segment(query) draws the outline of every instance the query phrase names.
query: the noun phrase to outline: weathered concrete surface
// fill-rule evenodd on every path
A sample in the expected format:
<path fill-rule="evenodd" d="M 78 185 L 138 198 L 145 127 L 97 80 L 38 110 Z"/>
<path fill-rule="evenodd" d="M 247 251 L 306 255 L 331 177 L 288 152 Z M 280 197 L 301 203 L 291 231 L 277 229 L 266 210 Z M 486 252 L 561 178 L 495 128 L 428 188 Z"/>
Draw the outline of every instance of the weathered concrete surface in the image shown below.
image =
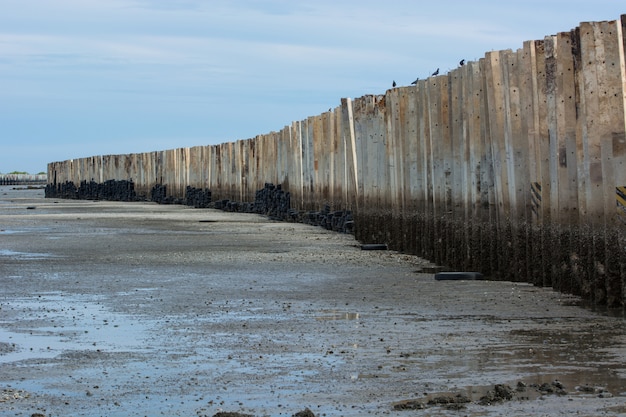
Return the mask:
<path fill-rule="evenodd" d="M 425 264 L 417 258 L 384 251 L 362 251 L 352 237 L 301 224 L 271 222 L 258 216 L 170 205 L 43 199 L 43 190 L 17 190 L 1 186 L 0 190 L 0 415 L 93 416 L 211 416 L 222 410 L 259 415 L 290 416 L 308 407 L 318 416 L 407 415 L 618 415 L 626 413 L 626 332 L 623 318 L 578 307 L 577 299 L 527 284 L 481 281 L 435 281 L 433 275 L 415 272 Z M 513 394 L 512 399 L 489 405 L 500 392 Z M 460 393 L 472 402 L 443 404 Z"/>

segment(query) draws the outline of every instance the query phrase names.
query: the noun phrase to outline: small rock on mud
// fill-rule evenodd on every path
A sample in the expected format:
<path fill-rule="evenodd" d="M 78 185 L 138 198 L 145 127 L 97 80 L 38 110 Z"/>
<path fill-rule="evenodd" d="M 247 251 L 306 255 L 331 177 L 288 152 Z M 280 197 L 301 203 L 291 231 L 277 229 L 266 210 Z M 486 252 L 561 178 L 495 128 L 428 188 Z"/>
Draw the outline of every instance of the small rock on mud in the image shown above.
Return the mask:
<path fill-rule="evenodd" d="M 489 405 L 502 402 L 506 400 L 512 400 L 514 391 L 509 385 L 501 384 L 496 384 L 493 390 L 488 391 L 486 395 L 480 398 L 479 404 L 484 405 Z"/>
<path fill-rule="evenodd" d="M 292 415 L 294 416 L 291 417 L 316 417 L 315 414 L 309 409 L 307 408 L 303 410 Z"/>

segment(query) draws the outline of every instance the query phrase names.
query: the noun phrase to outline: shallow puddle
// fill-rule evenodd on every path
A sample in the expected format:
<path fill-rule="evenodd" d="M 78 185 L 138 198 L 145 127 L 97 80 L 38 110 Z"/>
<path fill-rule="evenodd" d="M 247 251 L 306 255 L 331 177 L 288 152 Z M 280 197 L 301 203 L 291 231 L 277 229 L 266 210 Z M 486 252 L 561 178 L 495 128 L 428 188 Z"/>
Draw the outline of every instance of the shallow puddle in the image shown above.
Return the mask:
<path fill-rule="evenodd" d="M 0 249 L 0 257 L 6 257 L 17 260 L 32 260 L 48 258 L 55 256 L 50 254 L 44 253 L 36 253 L 22 252 L 14 251 L 6 249 Z"/>
<path fill-rule="evenodd" d="M 137 319 L 108 310 L 97 299 L 64 295 L 59 293 L 48 293 L 39 296 L 35 299 L 16 299 L 0 304 L 3 311 L 23 316 L 21 323 L 17 327 L 8 322 L 0 323 L 0 341 L 9 344 L 9 352 L 0 356 L 0 364 L 40 358 L 53 358 L 66 351 L 81 350 L 116 352 L 125 351 L 141 351 L 145 349 L 145 341 L 148 337 L 146 325 Z"/>

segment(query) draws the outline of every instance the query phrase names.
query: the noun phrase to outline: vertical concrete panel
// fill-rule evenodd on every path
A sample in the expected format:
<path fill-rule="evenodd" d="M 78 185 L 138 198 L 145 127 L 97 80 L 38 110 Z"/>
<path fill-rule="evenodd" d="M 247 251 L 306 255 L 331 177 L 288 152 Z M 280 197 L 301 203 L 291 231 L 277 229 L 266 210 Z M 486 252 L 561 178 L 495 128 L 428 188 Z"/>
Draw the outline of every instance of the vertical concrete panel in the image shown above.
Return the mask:
<path fill-rule="evenodd" d="M 263 181 L 262 174 L 259 170 L 259 156 L 262 150 L 262 145 L 259 136 L 254 137 L 250 142 L 249 167 L 249 172 L 251 188 L 255 190 L 258 190 L 261 183 Z"/>
<path fill-rule="evenodd" d="M 393 197 L 398 208 L 397 232 L 399 245 L 400 250 L 407 253 L 414 253 L 413 249 L 415 236 L 412 226 L 413 222 L 413 213 L 409 207 L 411 203 L 410 198 L 410 172 L 412 156 L 410 154 L 410 141 L 415 128 L 414 124 L 410 124 L 410 120 L 415 118 L 415 109 L 411 107 L 410 92 L 414 90 L 412 86 L 398 89 L 398 114 L 399 120 L 394 139 L 398 145 L 394 148 L 396 187 L 395 195 Z"/>
<path fill-rule="evenodd" d="M 585 95 L 584 108 L 584 120 L 587 137 L 586 158 L 588 177 L 586 194 L 587 220 L 593 225 L 602 225 L 604 221 L 604 203 L 603 176 L 601 146 L 602 127 L 599 112 L 599 91 L 596 62 L 603 59 L 603 53 L 596 49 L 593 25 L 583 22 L 580 26 L 582 78 Z"/>
<path fill-rule="evenodd" d="M 150 196 L 150 191 L 155 182 L 154 180 L 152 159 L 150 157 L 151 153 L 142 153 L 138 155 L 140 171 L 135 183 L 135 190 L 138 196 L 147 200 Z"/>
<path fill-rule="evenodd" d="M 508 134 L 506 130 L 505 121 L 506 113 L 508 109 L 506 101 L 505 92 L 508 88 L 504 85 L 505 81 L 502 73 L 502 64 L 503 50 L 486 54 L 485 76 L 487 84 L 487 101 L 489 116 L 489 126 L 492 163 L 494 171 L 495 201 L 499 223 L 503 224 L 509 215 L 508 184 L 507 156 L 506 141 Z"/>
<path fill-rule="evenodd" d="M 235 147 L 233 142 L 228 142 L 224 144 L 224 157 L 225 179 L 227 194 L 227 199 L 234 201 L 238 201 L 238 193 L 236 189 L 237 181 L 239 175 L 236 171 L 236 158 L 234 150 Z"/>
<path fill-rule="evenodd" d="M 137 154 L 128 154 L 124 155 L 123 162 L 123 169 L 125 177 L 122 177 L 122 179 L 134 182 L 138 175 L 138 167 Z M 90 171 L 91 178 L 92 176 Z"/>
<path fill-rule="evenodd" d="M 521 97 L 521 92 L 527 82 L 525 66 L 528 62 L 524 59 L 524 53 L 521 49 L 507 55 L 508 91 L 508 128 L 510 132 L 507 152 L 509 156 L 509 195 L 516 196 L 511 201 L 511 240 L 512 246 L 511 254 L 512 258 L 509 263 L 512 271 L 512 278 L 517 281 L 526 281 L 528 277 L 528 263 L 530 259 L 528 252 L 527 241 L 528 224 L 527 209 L 530 205 L 529 201 L 530 189 L 529 185 L 528 150 L 528 137 L 526 129 L 527 124 L 525 120 L 528 114 L 523 111 L 524 104 Z"/>
<path fill-rule="evenodd" d="M 387 242 L 401 251 L 405 251 L 405 230 L 403 226 L 403 219 L 404 211 L 402 194 L 403 186 L 404 139 L 406 127 L 406 87 L 389 89 L 385 97 L 386 108 L 385 117 L 385 134 L 386 138 L 384 156 L 387 161 L 386 173 L 388 185 L 381 188 L 385 191 L 382 204 L 386 206 L 387 227 L 390 231 Z"/>
<path fill-rule="evenodd" d="M 187 163 L 187 185 L 194 188 L 201 189 L 203 188 L 202 183 L 202 162 L 201 147 L 199 146 L 191 147 L 187 149 L 188 158 Z"/>
<path fill-rule="evenodd" d="M 371 192 L 371 175 L 369 171 L 377 168 L 375 164 L 370 164 L 369 152 L 368 145 L 371 141 L 370 134 L 371 129 L 368 125 L 369 118 L 373 118 L 374 96 L 364 96 L 354 100 L 355 141 L 357 152 L 357 158 L 359 162 L 357 175 L 358 179 L 359 210 L 356 218 L 358 226 L 355 234 L 358 240 L 365 242 L 372 242 L 371 229 L 372 224 L 371 220 L 373 203 Z"/>
<path fill-rule="evenodd" d="M 245 141 L 241 140 L 238 140 L 233 143 L 232 150 L 232 154 L 233 160 L 232 162 L 233 176 L 232 180 L 233 184 L 233 199 L 240 202 L 242 201 L 246 201 L 245 196 L 245 190 L 243 186 L 244 182 L 243 180 L 245 168 L 243 161 L 242 144 Z"/>
<path fill-rule="evenodd" d="M 316 176 L 316 188 L 318 195 L 318 209 L 323 208 L 327 205 L 332 206 L 332 198 L 330 190 L 332 185 L 330 180 L 331 176 L 330 168 L 332 157 L 330 142 L 331 121 L 329 112 L 325 112 L 317 117 L 318 124 L 315 141 L 317 145 L 315 148 L 317 165 Z"/>
<path fill-rule="evenodd" d="M 219 145 L 214 145 L 209 148 L 210 152 L 210 183 L 209 187 L 212 192 L 212 200 L 218 200 L 223 198 L 220 187 L 221 162 Z"/>
<path fill-rule="evenodd" d="M 378 221 L 378 191 L 377 193 L 379 167 L 381 158 L 377 158 L 377 147 L 380 140 L 380 132 L 375 130 L 385 126 L 378 119 L 380 115 L 377 109 L 378 99 L 374 96 L 364 96 L 354 101 L 354 115 L 356 154 L 359 162 L 357 168 L 359 205 L 359 210 L 356 214 L 358 226 L 355 234 L 358 239 L 364 242 L 378 242 L 378 231 L 374 228 Z"/>
<path fill-rule="evenodd" d="M 420 208 L 419 199 L 423 196 L 420 192 L 423 186 L 419 142 L 419 121 L 420 119 L 418 101 L 418 89 L 423 87 L 423 82 L 418 83 L 413 87 L 409 87 L 406 91 L 406 109 L 407 113 L 404 164 L 404 201 L 406 225 L 408 232 L 406 244 L 407 252 L 415 255 L 419 255 L 421 249 L 418 243 L 419 239 L 420 227 L 422 215 Z"/>
<path fill-rule="evenodd" d="M 250 169 L 249 165 L 250 157 L 250 145 L 251 139 L 244 140 L 238 141 L 239 149 L 239 161 L 241 172 L 240 170 L 241 192 L 242 197 L 239 201 L 250 202 L 254 200 L 254 192 L 257 191 L 251 188 L 249 180 L 250 176 Z"/>
<path fill-rule="evenodd" d="M 523 55 L 525 62 L 523 66 L 526 72 L 523 76 L 525 80 L 520 86 L 521 90 L 522 110 L 525 115 L 525 125 L 524 129 L 527 133 L 528 143 L 528 158 L 529 178 L 528 191 L 530 194 L 530 222 L 534 225 L 541 224 L 543 218 L 541 209 L 542 205 L 542 182 L 541 173 L 540 130 L 539 121 L 540 117 L 539 108 L 539 104 L 540 96 L 538 92 L 540 80 L 538 78 L 537 54 L 543 54 L 537 50 L 537 43 L 544 43 L 541 41 L 525 41 L 523 47 Z"/>
<path fill-rule="evenodd" d="M 353 101 L 348 98 L 341 99 L 342 139 L 344 143 L 345 151 L 345 181 L 343 187 L 344 192 L 343 196 L 349 210 L 358 210 L 358 169 L 359 161 L 357 157 Z"/>
<path fill-rule="evenodd" d="M 517 203 L 518 196 L 516 190 L 516 177 L 518 160 L 516 158 L 514 146 L 514 140 L 515 124 L 519 122 L 517 111 L 520 103 L 516 102 L 518 88 L 516 82 L 517 65 L 515 54 L 509 50 L 501 52 L 500 61 L 500 66 L 502 74 L 502 97 L 504 127 L 504 152 L 502 162 L 503 166 L 503 170 L 506 174 L 506 181 L 502 184 L 503 192 L 503 198 L 506 215 L 509 223 L 512 224 L 518 220 Z"/>
<path fill-rule="evenodd" d="M 488 116 L 488 134 L 486 138 L 490 152 L 486 157 L 486 162 L 493 169 L 493 197 L 492 204 L 495 223 L 490 246 L 490 256 L 493 270 L 498 272 L 495 276 L 501 279 L 510 279 L 503 265 L 507 258 L 506 252 L 507 248 L 502 246 L 505 241 L 504 235 L 508 229 L 509 222 L 508 179 L 505 117 L 507 110 L 505 92 L 509 89 L 505 84 L 502 71 L 503 51 L 486 53 L 485 62 L 486 112 Z"/>
<path fill-rule="evenodd" d="M 577 91 L 574 56 L 572 52 L 573 48 L 572 33 L 559 33 L 556 37 L 556 54 L 557 58 L 556 71 L 557 81 L 556 85 L 557 143 L 556 158 L 558 162 L 558 189 L 559 223 L 564 225 L 578 224 L 579 219 L 578 206 L 578 180 L 577 157 Z"/>
<path fill-rule="evenodd" d="M 598 63 L 599 108 L 602 122 L 602 147 L 605 206 L 605 224 L 606 230 L 604 246 L 606 247 L 604 262 L 606 300 L 600 301 L 610 306 L 621 306 L 623 298 L 623 287 L 619 259 L 623 259 L 626 251 L 618 236 L 623 236 L 624 228 L 623 218 L 622 191 L 626 185 L 626 135 L 624 98 L 625 94 L 624 51 L 624 42 L 621 21 L 594 23 L 594 32 L 596 40 L 596 47 L 604 53 L 604 60 Z"/>
<path fill-rule="evenodd" d="M 467 161 L 468 155 L 466 114 L 464 105 L 466 92 L 465 87 L 466 82 L 465 77 L 466 72 L 464 65 L 450 72 L 448 77 L 449 83 L 448 93 L 449 99 L 449 131 L 451 147 L 450 157 L 451 161 L 450 168 L 450 194 L 451 204 L 448 214 L 449 218 L 446 222 L 447 237 L 449 241 L 447 253 L 448 263 L 458 268 L 467 268 L 468 255 L 467 251 L 468 243 L 468 223 L 465 216 L 466 212 L 468 192 L 467 175 Z"/>
<path fill-rule="evenodd" d="M 386 226 L 390 224 L 391 218 L 390 210 L 391 206 L 389 186 L 390 185 L 388 168 L 389 160 L 386 154 L 387 133 L 385 119 L 387 111 L 387 105 L 385 96 L 378 96 L 374 104 L 373 111 L 373 116 L 369 120 L 368 157 L 375 167 L 371 174 L 371 186 L 372 216 L 371 220 L 372 224 L 372 242 L 385 243 L 390 242 L 390 231 Z"/>
<path fill-rule="evenodd" d="M 496 119 L 498 123 L 498 131 L 502 131 L 502 137 L 492 138 L 499 155 L 501 186 L 500 184 L 503 217 L 501 217 L 500 228 L 497 238 L 500 242 L 498 250 L 498 264 L 501 272 L 499 276 L 506 280 L 518 281 L 518 276 L 520 255 L 517 228 L 518 214 L 517 210 L 516 175 L 516 158 L 514 146 L 514 125 L 517 121 L 515 111 L 519 105 L 515 101 L 517 90 L 515 83 L 516 71 L 516 61 L 514 53 L 510 50 L 500 51 L 498 60 L 499 70 L 495 92 Z"/>
<path fill-rule="evenodd" d="M 359 162 L 355 165 L 356 171 L 355 179 L 357 190 L 357 203 L 358 213 L 365 211 L 365 202 L 364 191 L 365 189 L 363 167 L 367 165 L 367 155 L 365 151 L 366 137 L 366 129 L 365 122 L 367 118 L 367 111 L 366 113 L 367 102 L 373 98 L 370 96 L 358 98 L 353 101 L 354 149 L 355 160 Z M 366 225 L 361 225 L 356 231 L 358 236 L 362 229 Z"/>
<path fill-rule="evenodd" d="M 514 179 L 511 183 L 510 193 L 515 194 L 515 222 L 519 224 L 525 223 L 529 220 L 527 211 L 530 206 L 529 166 L 528 139 L 527 123 L 526 118 L 530 116 L 523 110 L 527 102 L 522 99 L 522 91 L 528 83 L 528 62 L 525 58 L 524 51 L 520 49 L 509 56 L 508 70 L 509 75 L 510 121 L 511 137 L 510 149 L 512 158 L 512 175 Z"/>
<path fill-rule="evenodd" d="M 292 203 L 297 210 L 303 210 L 304 193 L 303 190 L 303 168 L 302 145 L 302 122 L 298 121 L 293 121 L 291 128 L 291 133 L 290 140 L 291 144 L 290 153 L 292 159 L 290 167 L 289 180 L 290 184 L 289 188 Z"/>
<path fill-rule="evenodd" d="M 179 188 L 176 183 L 178 175 L 178 164 L 177 155 L 176 149 L 172 149 L 164 151 L 163 156 L 163 175 L 164 181 L 163 185 L 167 186 L 167 197 L 177 197 Z"/>
<path fill-rule="evenodd" d="M 584 296 L 595 301 L 601 301 L 606 298 L 605 287 L 604 265 L 597 261 L 605 258 L 604 243 L 605 207 L 606 198 L 604 186 L 605 169 L 603 165 L 603 142 L 604 128 L 600 125 L 604 122 L 600 112 L 600 84 L 598 80 L 599 64 L 605 60 L 603 48 L 598 48 L 593 24 L 583 22 L 580 26 L 582 85 L 584 89 L 584 129 L 586 133 L 587 145 L 584 150 L 588 176 L 586 191 L 586 199 L 587 215 L 585 220 L 591 231 L 585 254 L 588 279 L 582 283 L 581 291 Z"/>
<path fill-rule="evenodd" d="M 343 130 L 342 126 L 341 107 L 337 107 L 331 111 L 330 145 L 332 157 L 330 162 L 331 166 L 331 184 L 330 189 L 332 205 L 334 210 L 344 210 L 346 207 L 346 200 L 343 194 L 343 185 L 346 181 L 345 174 L 345 145 L 342 134 Z"/>
<path fill-rule="evenodd" d="M 210 186 L 211 176 L 210 177 L 211 169 L 211 145 L 201 146 L 202 162 L 202 180 L 203 188 L 210 190 Z"/>
<path fill-rule="evenodd" d="M 225 199 L 231 200 L 235 200 L 235 196 L 233 194 L 233 190 L 234 186 L 233 181 L 233 176 L 234 166 L 233 168 L 232 142 L 228 142 L 221 144 L 221 150 L 222 172 L 223 179 L 222 182 L 222 188 L 224 195 Z"/>
<path fill-rule="evenodd" d="M 446 189 L 445 174 L 445 168 L 443 158 L 443 140 L 442 125 L 443 113 L 441 95 L 441 80 L 443 76 L 428 78 L 428 91 L 429 115 L 428 119 L 429 123 L 428 129 L 429 133 L 428 137 L 429 141 L 428 147 L 430 151 L 430 183 L 433 189 L 432 198 L 433 215 L 436 219 L 445 212 L 445 193 Z"/>
<path fill-rule="evenodd" d="M 421 151 L 420 165 L 421 177 L 422 179 L 419 202 L 420 207 L 418 207 L 422 217 L 418 229 L 418 234 L 420 238 L 418 244 L 421 249 L 418 253 L 431 261 L 434 257 L 434 243 L 436 239 L 434 228 L 434 220 L 435 216 L 434 209 L 433 159 L 432 150 L 430 111 L 431 105 L 431 96 L 430 92 L 431 86 L 431 78 L 418 83 L 418 126 L 419 141 L 418 146 Z"/>
<path fill-rule="evenodd" d="M 520 108 L 522 117 L 521 124 L 521 142 L 520 147 L 525 147 L 527 176 L 526 184 L 519 184 L 522 188 L 521 193 L 525 194 L 523 212 L 526 227 L 527 281 L 539 285 L 543 285 L 542 263 L 541 259 L 543 255 L 541 235 L 538 225 L 543 221 L 542 210 L 542 198 L 541 159 L 539 139 L 540 135 L 539 118 L 540 120 L 539 105 L 540 96 L 538 92 L 537 41 L 527 41 L 520 52 L 518 52 Z"/>
<path fill-rule="evenodd" d="M 272 132 L 268 137 L 268 147 L 270 150 L 269 157 L 271 158 L 266 159 L 266 163 L 269 169 L 266 171 L 269 175 L 270 182 L 277 184 L 280 182 L 279 173 L 279 165 L 277 162 L 279 161 L 278 154 L 278 141 L 280 137 L 278 132 Z"/>
<path fill-rule="evenodd" d="M 112 172 L 111 172 L 114 167 L 112 162 L 113 158 L 113 155 L 104 155 L 103 158 L 103 180 L 105 181 L 110 178 L 112 178 Z"/>
<path fill-rule="evenodd" d="M 315 183 L 315 162 L 314 139 L 314 117 L 308 117 L 304 122 L 303 132 L 304 136 L 302 141 L 303 145 L 303 188 L 305 196 L 305 210 L 317 210 L 315 202 L 316 198 L 314 185 Z"/>
<path fill-rule="evenodd" d="M 319 115 L 309 118 L 309 127 L 312 158 L 310 167 L 311 171 L 310 175 L 312 196 L 311 207 L 312 210 L 318 210 L 320 207 L 320 203 L 324 205 L 324 191 L 323 178 L 325 174 L 323 171 L 323 125 L 322 116 Z"/>
<path fill-rule="evenodd" d="M 290 187 L 290 176 L 291 156 L 290 152 L 291 148 L 291 126 L 284 126 L 280 132 L 280 136 L 278 144 L 279 148 L 279 153 L 281 162 L 280 167 L 279 182 L 282 186 L 285 191 L 289 191 Z"/>
<path fill-rule="evenodd" d="M 463 208 L 462 216 L 464 220 L 466 232 L 464 240 L 466 245 L 466 259 L 464 263 L 466 269 L 482 271 L 483 256 L 481 252 L 485 246 L 483 240 L 484 220 L 480 217 L 485 210 L 481 207 L 481 161 L 483 153 L 481 137 L 482 126 L 481 109 L 482 84 L 480 74 L 480 67 L 478 62 L 469 62 L 460 69 L 463 80 L 460 93 L 461 130 L 458 134 L 463 154 L 462 168 Z"/>
<path fill-rule="evenodd" d="M 613 156 L 614 144 L 616 149 L 620 150 L 620 143 L 624 141 L 623 103 L 622 96 L 620 66 L 619 58 L 616 53 L 616 48 L 618 44 L 616 27 L 615 22 L 597 22 L 592 24 L 594 33 L 596 53 L 595 72 L 597 80 L 598 107 L 599 107 L 597 132 L 601 145 L 603 198 L 604 202 L 604 222 L 607 227 L 611 227 L 614 223 L 616 211 L 615 194 L 615 179 L 616 175 Z"/>

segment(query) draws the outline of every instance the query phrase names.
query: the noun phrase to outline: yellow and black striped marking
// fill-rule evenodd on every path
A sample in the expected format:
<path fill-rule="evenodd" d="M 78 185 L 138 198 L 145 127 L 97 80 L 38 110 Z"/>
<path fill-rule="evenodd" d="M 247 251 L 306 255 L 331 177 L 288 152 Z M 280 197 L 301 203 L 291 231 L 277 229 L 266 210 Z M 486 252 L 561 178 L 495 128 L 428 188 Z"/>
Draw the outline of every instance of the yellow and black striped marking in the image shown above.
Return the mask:
<path fill-rule="evenodd" d="M 535 216 L 539 217 L 539 213 L 541 205 L 541 184 L 537 182 L 533 182 L 531 185 L 531 208 Z"/>
<path fill-rule="evenodd" d="M 626 186 L 621 186 L 616 188 L 616 201 L 618 218 L 626 225 Z"/>

